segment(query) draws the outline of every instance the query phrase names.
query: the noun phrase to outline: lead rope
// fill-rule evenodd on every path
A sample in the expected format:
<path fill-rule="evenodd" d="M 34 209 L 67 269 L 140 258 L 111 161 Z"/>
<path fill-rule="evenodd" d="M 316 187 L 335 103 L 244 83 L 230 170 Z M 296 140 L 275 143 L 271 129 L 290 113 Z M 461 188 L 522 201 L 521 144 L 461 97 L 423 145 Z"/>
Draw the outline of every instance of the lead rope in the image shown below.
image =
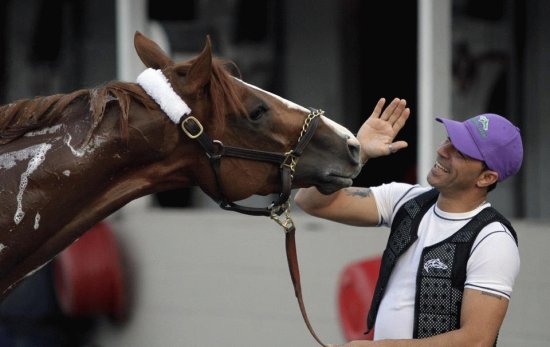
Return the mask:
<path fill-rule="evenodd" d="M 272 212 L 271 218 L 280 225 L 282 226 L 285 232 L 285 244 L 288 266 L 295 293 L 303 319 L 308 329 L 315 340 L 323 347 L 329 347 L 325 344 L 324 344 L 316 334 L 308 318 L 302 295 L 300 276 L 299 265 L 297 255 L 295 236 L 295 226 L 290 214 L 289 201 L 285 205 L 281 206 L 284 210 L 284 217 L 282 220 L 276 213 Z"/>
<path fill-rule="evenodd" d="M 282 227 L 285 233 L 285 246 L 289 271 L 302 316 L 307 327 L 314 339 L 323 347 L 329 347 L 322 342 L 315 332 L 308 318 L 302 295 L 301 284 L 295 237 L 295 226 L 290 213 L 290 203 L 287 199 L 285 203 L 271 210 L 270 218 Z M 290 170 L 290 178 L 292 182 L 298 159 L 291 151 L 285 154 L 288 159 L 284 161 L 282 165 L 288 166 Z M 302 130 L 299 137 L 298 142 L 300 141 L 307 130 L 312 119 L 317 116 L 322 115 L 322 111 L 318 112 L 312 113 L 304 123 Z"/>

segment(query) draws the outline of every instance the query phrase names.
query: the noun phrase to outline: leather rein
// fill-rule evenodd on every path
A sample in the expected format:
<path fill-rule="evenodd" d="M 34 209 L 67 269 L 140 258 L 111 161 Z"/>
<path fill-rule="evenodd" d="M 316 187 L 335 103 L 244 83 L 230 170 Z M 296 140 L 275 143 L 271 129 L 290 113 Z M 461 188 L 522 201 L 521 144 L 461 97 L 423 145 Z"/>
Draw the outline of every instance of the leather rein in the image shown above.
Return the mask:
<path fill-rule="evenodd" d="M 290 275 L 303 319 L 313 338 L 322 346 L 327 347 L 318 337 L 312 327 L 307 315 L 302 295 L 300 276 L 295 237 L 295 226 L 290 215 L 290 205 L 289 200 L 294 173 L 300 156 L 312 137 L 318 125 L 320 117 L 325 111 L 310 108 L 310 112 L 303 124 L 297 143 L 293 149 L 285 153 L 280 153 L 258 150 L 226 146 L 221 141 L 213 140 L 208 136 L 199 120 L 189 115 L 184 115 L 180 124 L 183 131 L 189 138 L 198 142 L 206 153 L 215 176 L 218 193 L 217 203 L 223 209 L 256 216 L 268 216 L 279 224 L 285 230 L 285 246 Z M 229 201 L 225 198 L 223 187 L 220 179 L 221 175 L 220 168 L 221 160 L 224 156 L 273 163 L 279 165 L 280 173 L 281 191 L 276 199 L 268 206 L 263 208 L 243 206 Z"/>

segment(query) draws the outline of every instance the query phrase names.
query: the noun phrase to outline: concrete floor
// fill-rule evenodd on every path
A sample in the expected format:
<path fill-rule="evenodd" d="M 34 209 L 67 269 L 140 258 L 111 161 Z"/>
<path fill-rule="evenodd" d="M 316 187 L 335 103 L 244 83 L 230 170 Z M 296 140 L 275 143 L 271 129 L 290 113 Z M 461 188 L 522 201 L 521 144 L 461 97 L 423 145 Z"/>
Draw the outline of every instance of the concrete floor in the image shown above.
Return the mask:
<path fill-rule="evenodd" d="M 129 208 L 111 219 L 127 259 L 132 282 L 133 302 L 130 319 L 124 324 L 115 325 L 106 320 L 101 323 L 94 342 L 98 346 L 284 346 L 316 346 L 302 320 L 292 287 L 286 262 L 282 229 L 267 218 L 245 216 L 216 209 L 171 210 Z M 297 231 L 297 245 L 301 269 L 304 300 L 313 326 L 321 339 L 327 343 L 344 343 L 337 310 L 338 278 L 343 268 L 351 262 L 380 254 L 386 242 L 389 229 L 373 228 L 366 229 L 350 227 L 313 218 L 298 211 L 293 213 Z M 546 296 L 550 291 L 550 270 L 546 267 L 550 260 L 550 224 L 516 220 L 514 224 L 519 235 L 522 266 L 512 298 L 508 314 L 500 333 L 499 346 L 548 346 L 550 342 L 550 299 Z"/>

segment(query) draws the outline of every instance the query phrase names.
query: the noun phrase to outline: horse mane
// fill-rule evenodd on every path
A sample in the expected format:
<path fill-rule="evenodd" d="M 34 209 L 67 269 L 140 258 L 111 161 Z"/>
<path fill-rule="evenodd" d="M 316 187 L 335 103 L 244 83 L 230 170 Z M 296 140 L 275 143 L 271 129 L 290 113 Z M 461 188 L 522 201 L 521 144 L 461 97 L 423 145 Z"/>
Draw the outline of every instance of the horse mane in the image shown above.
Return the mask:
<path fill-rule="evenodd" d="M 83 99 L 89 102 L 89 110 L 93 121 L 87 137 L 84 143 L 88 142 L 94 131 L 102 121 L 108 101 L 116 100 L 120 109 L 121 125 L 121 132 L 123 137 L 128 136 L 128 125 L 129 109 L 132 99 L 149 109 L 158 109 L 157 105 L 144 91 L 138 84 L 115 81 L 111 81 L 104 85 L 96 88 L 79 90 L 66 94 L 58 94 L 47 96 L 40 96 L 30 99 L 22 99 L 0 107 L 0 145 L 9 143 L 19 138 L 28 132 L 54 125 L 60 121 L 63 116 L 63 111 L 76 101 Z M 228 112 L 246 113 L 245 109 L 241 99 L 239 90 L 227 68 L 227 62 L 214 58 L 212 68 L 212 76 L 208 90 L 216 127 L 224 127 L 224 115 Z"/>

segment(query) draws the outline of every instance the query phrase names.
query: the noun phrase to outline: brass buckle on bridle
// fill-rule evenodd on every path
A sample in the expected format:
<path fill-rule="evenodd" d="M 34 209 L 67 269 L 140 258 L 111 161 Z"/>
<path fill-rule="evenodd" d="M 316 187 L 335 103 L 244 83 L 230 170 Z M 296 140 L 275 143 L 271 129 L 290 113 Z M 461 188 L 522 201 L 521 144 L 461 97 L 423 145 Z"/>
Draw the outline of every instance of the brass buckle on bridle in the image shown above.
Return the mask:
<path fill-rule="evenodd" d="M 204 129 L 202 125 L 199 120 L 192 116 L 189 116 L 182 121 L 181 126 L 182 129 L 187 136 L 192 139 L 195 139 L 202 135 Z M 188 122 L 190 121 L 194 122 L 196 127 L 198 128 L 198 132 L 196 134 L 192 134 L 186 127 L 187 122 Z"/>

